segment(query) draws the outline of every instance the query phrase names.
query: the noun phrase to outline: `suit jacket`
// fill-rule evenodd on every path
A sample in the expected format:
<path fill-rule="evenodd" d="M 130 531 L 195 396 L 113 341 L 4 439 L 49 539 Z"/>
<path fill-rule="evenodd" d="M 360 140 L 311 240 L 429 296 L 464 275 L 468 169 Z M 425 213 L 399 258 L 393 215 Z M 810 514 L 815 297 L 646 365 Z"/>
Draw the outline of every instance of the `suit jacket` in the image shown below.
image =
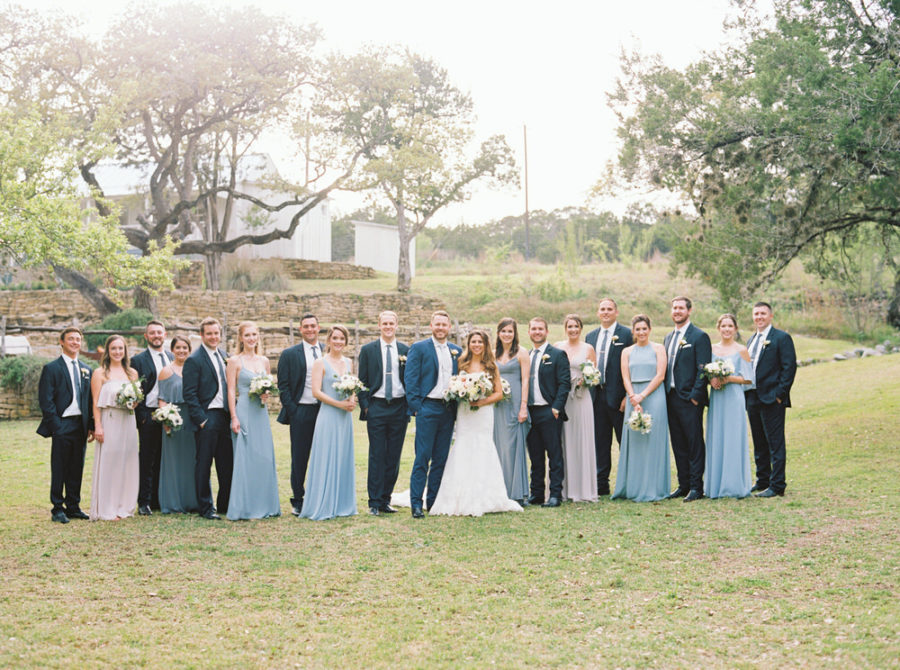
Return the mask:
<path fill-rule="evenodd" d="M 381 388 L 383 377 L 383 366 L 381 350 L 381 337 L 361 347 L 358 362 L 359 379 L 369 389 L 358 394 L 358 399 L 360 406 L 360 419 L 366 421 L 370 397 Z M 410 346 L 395 340 L 397 357 L 407 357 Z M 403 381 L 406 365 L 403 359 L 399 359 L 399 377 Z"/>
<path fill-rule="evenodd" d="M 436 350 L 433 339 L 430 337 L 413 344 L 408 351 L 404 375 L 404 384 L 408 406 L 409 415 L 415 415 L 420 409 L 425 398 L 437 383 L 439 374 L 439 364 Z M 456 375 L 458 371 L 458 358 L 462 350 L 458 345 L 448 342 L 448 346 L 451 354 L 452 368 L 451 374 Z"/>
<path fill-rule="evenodd" d="M 149 348 L 132 358 L 131 365 L 138 373 L 141 380 L 141 388 L 145 398 L 139 403 L 135 409 L 135 413 L 136 421 L 139 426 L 144 424 L 151 419 L 152 410 L 145 405 L 147 395 L 157 382 L 157 372 L 156 365 L 153 359 L 154 353 Z M 172 353 L 167 351 L 162 351 L 167 361 L 171 361 L 175 358 Z"/>
<path fill-rule="evenodd" d="M 542 356 L 542 360 L 538 362 L 538 381 L 541 394 L 551 408 L 558 410 L 560 417 L 564 420 L 568 420 L 565 411 L 565 406 L 571 386 L 571 375 L 568 357 L 564 351 L 548 344 Z"/>
<path fill-rule="evenodd" d="M 678 396 L 684 400 L 694 400 L 700 405 L 708 405 L 708 394 L 706 380 L 702 373 L 704 366 L 712 360 L 711 343 L 709 336 L 691 323 L 686 331 L 676 356 L 673 374 L 675 382 L 674 386 Z M 668 356 L 670 343 L 674 330 L 665 337 L 665 347 Z M 664 388 L 668 391 L 669 380 L 667 375 Z"/>
<path fill-rule="evenodd" d="M 284 350 L 279 358 L 277 370 L 277 382 L 280 394 L 281 409 L 276 420 L 280 423 L 288 425 L 296 409 L 304 391 L 307 373 L 306 357 L 304 349 L 304 341 Z"/>
<path fill-rule="evenodd" d="M 618 409 L 625 394 L 621 371 L 621 357 L 622 351 L 633 343 L 632 334 L 629 328 L 617 323 L 613 333 L 614 341 L 610 343 L 606 363 L 606 368 L 604 372 L 604 382 L 601 388 L 592 388 L 591 393 L 595 402 L 602 400 L 609 406 Z M 596 350 L 601 329 L 597 328 L 586 335 L 585 342 Z"/>
<path fill-rule="evenodd" d="M 785 407 L 790 407 L 790 390 L 795 377 L 797 366 L 795 348 L 791 337 L 787 332 L 773 328 L 769 331 L 768 340 L 769 344 L 763 343 L 758 355 L 755 386 L 760 402 L 767 404 L 775 403 L 778 398 Z M 759 333 L 755 333 L 747 342 L 748 350 L 752 350 L 753 344 Z"/>
<path fill-rule="evenodd" d="M 187 358 L 184 364 L 182 373 L 183 381 L 183 395 L 191 420 L 193 430 L 198 430 L 207 419 L 207 411 L 209 404 L 218 392 L 218 375 L 210 356 L 206 353 L 205 348 L 201 345 Z M 228 413 L 227 386 L 223 390 L 224 409 Z M 223 369 L 227 355 L 223 350 L 219 349 L 219 353 L 223 359 Z M 222 381 L 227 385 L 227 380 Z"/>
<path fill-rule="evenodd" d="M 73 388 L 71 377 L 69 359 L 63 355 L 43 366 L 39 382 L 38 399 L 42 414 L 42 419 L 36 432 L 43 437 L 49 437 L 62 432 L 62 415 L 73 401 Z M 93 429 L 91 385 L 92 370 L 87 366 L 78 360 L 81 385 L 81 391 L 78 403 L 81 414 L 82 428 L 86 433 Z"/>

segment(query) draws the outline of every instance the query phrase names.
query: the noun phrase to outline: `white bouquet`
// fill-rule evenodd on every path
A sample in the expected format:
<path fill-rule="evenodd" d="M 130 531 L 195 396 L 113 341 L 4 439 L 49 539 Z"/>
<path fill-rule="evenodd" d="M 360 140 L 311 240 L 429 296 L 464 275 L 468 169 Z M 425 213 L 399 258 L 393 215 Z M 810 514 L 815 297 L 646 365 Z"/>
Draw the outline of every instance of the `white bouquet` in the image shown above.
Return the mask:
<path fill-rule="evenodd" d="M 650 433 L 652 426 L 652 417 L 650 414 L 639 411 L 633 411 L 626 423 L 631 430 L 645 434 Z"/>
<path fill-rule="evenodd" d="M 350 374 L 344 374 L 339 377 L 335 376 L 338 380 L 334 384 L 334 389 L 342 399 L 346 399 L 368 389 L 357 376 Z"/>
<path fill-rule="evenodd" d="M 143 400 L 144 396 L 140 384 L 140 379 L 137 380 L 124 382 L 116 395 L 116 404 L 119 408 L 126 409 L 133 413 L 136 406 Z"/>
<path fill-rule="evenodd" d="M 730 361 L 722 359 L 716 359 L 705 365 L 703 369 L 703 376 L 708 379 L 718 378 L 723 379 L 734 374 L 734 366 Z"/>
<path fill-rule="evenodd" d="M 473 411 L 477 411 L 479 407 L 471 407 L 471 403 L 484 398 L 493 393 L 493 382 L 487 375 L 482 372 L 470 374 L 464 372 L 451 377 L 448 388 L 444 392 L 444 401 L 459 401 L 468 403 Z"/>
<path fill-rule="evenodd" d="M 183 420 L 179 408 L 174 404 L 168 404 L 154 410 L 152 414 L 152 419 L 160 423 L 171 432 L 176 432 L 183 427 Z"/>
<path fill-rule="evenodd" d="M 277 396 L 279 391 L 273 376 L 264 372 L 253 377 L 250 382 L 248 393 L 250 397 L 254 397 L 262 403 L 261 396 L 265 394 L 272 396 Z"/>
<path fill-rule="evenodd" d="M 584 361 L 580 366 L 582 374 L 581 378 L 576 383 L 576 388 L 590 388 L 598 386 L 602 380 L 602 375 L 598 368 L 590 361 Z"/>

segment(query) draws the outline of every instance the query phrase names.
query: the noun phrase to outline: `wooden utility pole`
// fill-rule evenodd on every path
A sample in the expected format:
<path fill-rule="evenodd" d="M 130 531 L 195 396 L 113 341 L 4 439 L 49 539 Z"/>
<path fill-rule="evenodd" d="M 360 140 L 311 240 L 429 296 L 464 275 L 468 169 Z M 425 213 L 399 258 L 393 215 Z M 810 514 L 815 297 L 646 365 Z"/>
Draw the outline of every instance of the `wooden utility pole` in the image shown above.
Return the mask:
<path fill-rule="evenodd" d="M 527 141 L 527 126 L 523 124 L 524 150 L 524 181 L 525 203 L 525 215 L 524 219 L 525 233 L 525 258 L 527 261 L 530 256 L 529 223 L 528 179 L 528 164 Z"/>

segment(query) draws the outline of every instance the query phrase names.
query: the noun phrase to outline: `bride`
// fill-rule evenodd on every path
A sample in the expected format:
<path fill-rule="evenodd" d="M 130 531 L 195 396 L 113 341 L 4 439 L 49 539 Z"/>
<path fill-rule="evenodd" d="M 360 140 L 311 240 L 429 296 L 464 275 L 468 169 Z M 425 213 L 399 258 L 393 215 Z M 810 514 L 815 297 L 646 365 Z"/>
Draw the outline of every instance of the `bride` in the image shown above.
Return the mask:
<path fill-rule="evenodd" d="M 438 493 L 430 511 L 431 515 L 480 516 L 486 513 L 523 510 L 516 502 L 509 499 L 500 462 L 493 440 L 493 427 L 494 413 L 491 408 L 482 409 L 501 400 L 503 396 L 500 375 L 485 331 L 475 330 L 468 335 L 465 350 L 458 363 L 459 372 L 471 375 L 485 375 L 493 381 L 493 394 L 471 403 L 459 402 L 454 436 Z"/>

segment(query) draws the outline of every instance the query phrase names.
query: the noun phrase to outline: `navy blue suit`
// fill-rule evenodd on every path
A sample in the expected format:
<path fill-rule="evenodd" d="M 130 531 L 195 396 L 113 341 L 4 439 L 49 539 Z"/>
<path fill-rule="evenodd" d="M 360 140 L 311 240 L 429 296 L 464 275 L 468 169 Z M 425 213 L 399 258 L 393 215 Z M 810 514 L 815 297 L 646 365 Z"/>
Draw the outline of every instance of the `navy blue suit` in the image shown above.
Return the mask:
<path fill-rule="evenodd" d="M 753 442 L 757 476 L 756 484 L 760 489 L 770 488 L 777 493 L 783 493 L 786 487 L 785 469 L 786 459 L 786 448 L 784 432 L 786 408 L 791 406 L 790 393 L 797 367 L 795 349 L 791 336 L 783 331 L 771 327 L 767 338 L 768 344 L 760 344 L 755 376 L 755 386 L 746 392 L 745 398 Z M 748 340 L 748 350 L 752 351 L 758 332 Z"/>
<path fill-rule="evenodd" d="M 63 418 L 63 413 L 73 402 L 73 389 L 70 358 L 61 356 L 43 366 L 39 382 L 38 395 L 42 418 L 36 432 L 43 437 L 51 437 L 51 484 L 50 497 L 54 512 L 64 510 L 72 514 L 80 509 L 80 493 L 83 471 L 87 436 L 93 426 L 91 388 L 91 369 L 79 361 L 80 391 L 78 406 L 81 412 L 80 416 Z"/>
<path fill-rule="evenodd" d="M 455 404 L 427 398 L 428 393 L 437 385 L 439 374 L 439 363 L 433 337 L 415 343 L 409 349 L 405 368 L 404 381 L 409 415 L 416 416 L 415 457 L 410 483 L 410 500 L 413 508 L 422 507 L 422 499 L 427 479 L 427 494 L 426 507 L 430 509 L 438 493 L 451 442 L 455 417 Z M 448 342 L 452 364 L 451 374 L 458 374 L 457 360 L 461 352 L 461 347 Z"/>
<path fill-rule="evenodd" d="M 534 503 L 543 502 L 545 482 L 545 457 L 549 463 L 550 485 L 550 496 L 561 499 L 563 476 L 563 460 L 561 444 L 562 423 L 566 420 L 565 406 L 571 386 L 571 376 L 567 354 L 562 350 L 547 344 L 542 357 L 546 359 L 538 361 L 538 383 L 541 395 L 548 404 L 543 406 L 529 404 L 528 409 L 531 420 L 531 426 L 526 440 L 531 464 L 531 498 Z M 553 416 L 552 409 L 558 410 L 558 417 Z"/>
<path fill-rule="evenodd" d="M 219 386 L 218 375 L 205 348 L 201 345 L 187 358 L 183 367 L 183 395 L 195 432 L 197 451 L 194 476 L 200 514 L 205 515 L 214 511 L 210 480 L 210 470 L 214 460 L 219 484 L 217 499 L 217 509 L 223 515 L 227 513 L 233 468 L 233 450 L 230 429 L 230 419 L 227 402 L 227 379 L 223 379 L 222 393 L 224 409 L 210 409 L 209 405 L 218 392 Z M 219 350 L 224 368 L 227 357 L 223 351 Z"/>
<path fill-rule="evenodd" d="M 621 352 L 633 343 L 631 330 L 617 323 L 613 333 L 613 341 L 609 343 L 608 352 L 603 372 L 603 381 L 600 386 L 591 389 L 594 413 L 594 430 L 597 471 L 598 494 L 603 495 L 609 494 L 609 478 L 611 470 L 611 449 L 613 432 L 617 441 L 621 446 L 624 417 L 624 411 L 619 410 L 625 395 L 621 371 Z M 585 341 L 596 350 L 601 329 L 597 328 L 586 335 Z"/>
<path fill-rule="evenodd" d="M 667 360 L 667 375 L 665 381 L 668 425 L 677 472 L 678 487 L 685 491 L 696 490 L 702 494 L 705 465 L 705 443 L 703 433 L 703 407 L 708 404 L 707 382 L 703 374 L 703 367 L 710 362 L 712 357 L 710 337 L 691 323 L 683 336 L 676 355 L 673 374 L 669 376 Z M 665 337 L 665 347 L 668 355 L 674 330 Z M 674 376 L 674 388 L 669 387 Z"/>
<path fill-rule="evenodd" d="M 366 422 L 369 445 L 367 487 L 370 507 L 381 509 L 387 507 L 399 473 L 400 460 L 409 420 L 406 396 L 395 397 L 389 402 L 383 398 L 373 397 L 383 383 L 384 372 L 380 338 L 361 347 L 358 362 L 359 378 L 368 389 L 358 395 L 360 407 L 360 419 Z M 394 340 L 393 345 L 393 364 L 398 371 L 399 381 L 403 380 L 405 369 L 404 357 L 408 356 L 409 346 Z"/>
<path fill-rule="evenodd" d="M 139 434 L 139 465 L 140 479 L 138 499 L 138 506 L 159 507 L 158 495 L 161 458 L 162 426 L 159 422 L 152 420 L 152 408 L 148 408 L 145 401 L 148 393 L 152 390 L 157 380 L 157 369 L 153 358 L 162 354 L 167 364 L 175 357 L 169 352 L 154 352 L 148 348 L 132 358 L 131 365 L 139 374 L 144 398 L 134 410 Z"/>
<path fill-rule="evenodd" d="M 305 491 L 305 482 L 315 426 L 320 406 L 318 401 L 311 404 L 298 404 L 305 388 L 307 375 L 312 371 L 307 369 L 304 343 L 302 342 L 284 350 L 279 358 L 277 376 L 281 405 L 277 421 L 290 427 L 292 506 L 298 509 L 302 508 Z"/>

